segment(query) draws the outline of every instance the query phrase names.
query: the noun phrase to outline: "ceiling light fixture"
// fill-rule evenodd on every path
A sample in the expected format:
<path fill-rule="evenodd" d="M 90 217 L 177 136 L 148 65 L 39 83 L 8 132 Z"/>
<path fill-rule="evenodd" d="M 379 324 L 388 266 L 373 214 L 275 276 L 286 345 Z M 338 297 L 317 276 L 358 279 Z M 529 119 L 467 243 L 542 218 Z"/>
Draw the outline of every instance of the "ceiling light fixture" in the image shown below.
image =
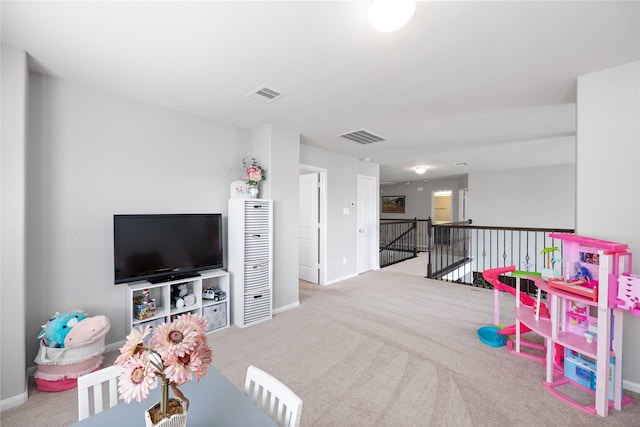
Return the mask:
<path fill-rule="evenodd" d="M 371 25 L 376 29 L 383 32 L 390 32 L 395 31 L 404 26 L 411 18 L 415 12 L 416 4 L 415 0 L 370 0 L 368 12 L 368 19 Z"/>
<path fill-rule="evenodd" d="M 427 166 L 421 165 L 416 167 L 415 166 L 414 171 L 418 174 L 424 174 L 426 171 L 427 170 Z"/>

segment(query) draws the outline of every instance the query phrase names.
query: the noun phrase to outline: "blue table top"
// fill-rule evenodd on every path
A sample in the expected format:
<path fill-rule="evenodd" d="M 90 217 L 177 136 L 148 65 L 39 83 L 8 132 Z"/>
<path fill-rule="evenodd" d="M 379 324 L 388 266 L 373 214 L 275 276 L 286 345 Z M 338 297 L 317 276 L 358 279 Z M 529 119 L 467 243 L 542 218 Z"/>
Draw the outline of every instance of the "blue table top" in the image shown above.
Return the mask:
<path fill-rule="evenodd" d="M 239 390 L 212 365 L 207 374 L 199 383 L 194 379 L 178 387 L 189 401 L 188 420 L 188 427 L 239 426 L 276 426 L 275 422 L 256 406 Z M 151 392 L 149 397 L 141 402 L 133 401 L 129 404 L 122 402 L 115 406 L 72 425 L 80 427 L 95 426 L 145 426 L 144 411 L 159 401 L 159 386 Z"/>

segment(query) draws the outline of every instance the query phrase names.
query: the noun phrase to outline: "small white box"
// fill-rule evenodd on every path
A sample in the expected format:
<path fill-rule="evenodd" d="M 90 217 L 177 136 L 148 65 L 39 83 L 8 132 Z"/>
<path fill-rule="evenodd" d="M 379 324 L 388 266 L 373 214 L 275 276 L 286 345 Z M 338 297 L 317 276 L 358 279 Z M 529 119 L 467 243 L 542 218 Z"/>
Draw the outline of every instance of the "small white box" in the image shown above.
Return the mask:
<path fill-rule="evenodd" d="M 251 198 L 249 191 L 249 185 L 245 181 L 241 180 L 236 180 L 238 181 L 233 181 L 230 185 L 230 199 L 247 199 Z"/>

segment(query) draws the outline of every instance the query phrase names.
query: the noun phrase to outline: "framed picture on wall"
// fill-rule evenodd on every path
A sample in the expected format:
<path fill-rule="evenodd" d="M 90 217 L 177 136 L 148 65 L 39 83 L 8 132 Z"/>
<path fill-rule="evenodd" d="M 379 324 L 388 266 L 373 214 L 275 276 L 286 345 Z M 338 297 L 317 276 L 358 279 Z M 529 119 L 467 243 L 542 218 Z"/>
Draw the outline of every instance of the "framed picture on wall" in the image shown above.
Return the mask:
<path fill-rule="evenodd" d="M 382 213 L 405 213 L 405 196 L 382 196 Z"/>

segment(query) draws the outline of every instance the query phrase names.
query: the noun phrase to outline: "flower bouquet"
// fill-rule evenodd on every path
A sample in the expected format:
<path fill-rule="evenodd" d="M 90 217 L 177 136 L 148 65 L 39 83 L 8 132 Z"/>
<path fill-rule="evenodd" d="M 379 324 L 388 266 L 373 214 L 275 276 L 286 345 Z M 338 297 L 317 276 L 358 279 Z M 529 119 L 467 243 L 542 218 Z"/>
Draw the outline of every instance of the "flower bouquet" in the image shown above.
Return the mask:
<path fill-rule="evenodd" d="M 147 411 L 151 424 L 155 425 L 175 414 L 184 413 L 185 425 L 188 401 L 177 387 L 194 377 L 199 381 L 206 375 L 213 358 L 213 353 L 207 342 L 205 333 L 206 321 L 201 315 L 186 313 L 170 323 L 165 323 L 155 327 L 152 333 L 150 325 L 139 329 L 134 328 L 127 337 L 126 342 L 120 350 L 120 354 L 114 364 L 121 366 L 121 373 L 118 383 L 119 396 L 127 403 L 134 399 L 139 402 L 148 397 L 150 390 L 156 388 L 159 381 L 162 387 L 160 402 Z M 178 399 L 169 399 L 168 394 L 169 386 Z"/>
<path fill-rule="evenodd" d="M 265 179 L 265 169 L 257 163 L 257 159 L 252 158 L 250 163 L 246 158 L 243 158 L 242 165 L 244 170 L 243 179 L 251 186 L 256 186 L 260 182 Z"/>

